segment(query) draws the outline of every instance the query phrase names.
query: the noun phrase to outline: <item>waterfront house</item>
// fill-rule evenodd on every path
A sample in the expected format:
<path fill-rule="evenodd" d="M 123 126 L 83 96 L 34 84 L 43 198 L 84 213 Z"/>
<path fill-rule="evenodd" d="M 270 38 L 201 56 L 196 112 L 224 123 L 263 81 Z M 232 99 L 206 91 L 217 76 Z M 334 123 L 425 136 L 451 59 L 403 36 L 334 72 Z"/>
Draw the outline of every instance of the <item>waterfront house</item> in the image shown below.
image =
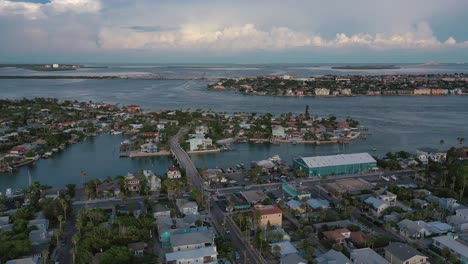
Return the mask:
<path fill-rule="evenodd" d="M 389 206 L 387 203 L 380 199 L 374 197 L 370 197 L 365 200 L 365 203 L 370 205 L 371 206 L 371 210 L 374 214 L 375 216 L 380 217 L 382 213 L 385 209 L 389 207 Z"/>
<path fill-rule="evenodd" d="M 178 210 L 181 214 L 188 215 L 197 215 L 198 213 L 198 207 L 197 203 L 193 201 L 189 201 L 186 199 L 176 199 L 176 205 Z"/>
<path fill-rule="evenodd" d="M 412 247 L 403 243 L 395 242 L 385 247 L 385 259 L 392 264 L 428 264 L 428 257 L 424 255 Z"/>
<path fill-rule="evenodd" d="M 151 142 L 143 144 L 140 147 L 140 151 L 146 153 L 154 153 L 158 152 L 158 148 L 157 145 Z"/>
<path fill-rule="evenodd" d="M 124 107 L 124 111 L 125 111 L 129 113 L 137 113 L 141 111 L 141 107 L 138 105 L 129 105 Z"/>
<path fill-rule="evenodd" d="M 317 264 L 328 264 L 332 263 L 341 264 L 352 264 L 351 260 L 347 258 L 344 254 L 335 250 L 332 249 L 327 252 L 318 256 L 318 257 L 314 259 L 314 263 Z"/>
<path fill-rule="evenodd" d="M 144 255 L 144 252 L 148 245 L 144 242 L 134 242 L 136 243 L 131 243 L 127 245 L 128 249 L 132 252 L 134 256 L 136 256 L 140 257 Z"/>
<path fill-rule="evenodd" d="M 128 191 L 135 192 L 139 192 L 141 188 L 140 180 L 139 177 L 129 173 L 125 178 L 125 182 L 126 188 Z"/>
<path fill-rule="evenodd" d="M 324 238 L 328 240 L 332 241 L 336 244 L 342 244 L 346 241 L 345 240 L 351 237 L 351 231 L 350 231 L 346 228 L 343 228 L 334 230 L 330 231 L 327 231 L 323 232 Z"/>
<path fill-rule="evenodd" d="M 117 197 L 120 193 L 120 188 L 119 184 L 110 182 L 103 182 L 96 187 L 96 191 L 98 194 L 102 194 L 104 197 L 113 196 Z"/>
<path fill-rule="evenodd" d="M 260 218 L 259 220 L 262 227 L 267 227 L 268 223 L 272 226 L 277 226 L 281 227 L 282 225 L 282 213 L 283 213 L 281 209 L 274 205 L 267 205 L 265 206 L 257 206 L 256 209 L 259 210 Z"/>
<path fill-rule="evenodd" d="M 389 264 L 389 262 L 373 250 L 369 248 L 362 248 L 360 249 L 356 249 L 351 252 L 350 258 L 353 264 Z"/>
<path fill-rule="evenodd" d="M 217 258 L 217 251 L 215 246 L 209 246 L 211 247 L 206 247 L 198 249 L 183 251 L 179 251 L 165 254 L 165 264 L 185 264 L 194 263 L 213 264 L 218 263 Z"/>
<path fill-rule="evenodd" d="M 204 134 L 190 134 L 191 138 L 188 141 L 190 145 L 190 151 L 206 150 L 207 149 L 213 145 L 212 139 L 208 138 L 207 137 L 206 139 Z"/>
<path fill-rule="evenodd" d="M 432 246 L 436 247 L 437 249 L 441 251 L 445 248 L 448 248 L 457 258 L 460 262 L 464 264 L 468 264 L 468 244 L 464 241 L 460 240 L 459 237 L 451 233 L 450 234 L 442 236 L 434 237 L 433 239 Z"/>
<path fill-rule="evenodd" d="M 279 138 L 284 139 L 286 136 L 285 132 L 285 128 L 283 126 L 275 125 L 277 126 L 272 126 L 272 136 L 275 138 Z"/>
<path fill-rule="evenodd" d="M 330 90 L 326 88 L 315 88 L 314 91 L 316 96 L 326 96 L 330 95 Z"/>
<path fill-rule="evenodd" d="M 172 167 L 169 167 L 167 172 L 166 174 L 169 180 L 170 179 L 180 179 L 182 176 L 181 172 L 174 166 L 170 166 Z"/>

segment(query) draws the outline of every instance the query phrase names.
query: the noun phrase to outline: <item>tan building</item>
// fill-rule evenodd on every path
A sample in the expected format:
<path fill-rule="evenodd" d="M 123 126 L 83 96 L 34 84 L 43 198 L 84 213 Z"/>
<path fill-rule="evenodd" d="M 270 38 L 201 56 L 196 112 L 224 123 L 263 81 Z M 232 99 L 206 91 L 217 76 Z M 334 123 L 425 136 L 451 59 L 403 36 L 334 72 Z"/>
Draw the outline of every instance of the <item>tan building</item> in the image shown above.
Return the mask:
<path fill-rule="evenodd" d="M 260 215 L 260 225 L 266 227 L 270 222 L 270 225 L 275 226 L 282 226 L 282 210 L 276 206 L 270 205 L 266 206 L 260 207 L 255 208 L 259 211 Z"/>
<path fill-rule="evenodd" d="M 412 247 L 406 244 L 396 242 L 391 244 L 385 248 L 385 256 L 386 260 L 393 264 L 429 264 L 428 258 L 418 251 Z"/>
<path fill-rule="evenodd" d="M 329 96 L 330 94 L 330 90 L 325 88 L 315 88 L 315 95 L 318 96 Z"/>
<path fill-rule="evenodd" d="M 415 95 L 431 95 L 431 89 L 429 88 L 421 88 L 419 89 L 415 89 L 414 92 Z"/>

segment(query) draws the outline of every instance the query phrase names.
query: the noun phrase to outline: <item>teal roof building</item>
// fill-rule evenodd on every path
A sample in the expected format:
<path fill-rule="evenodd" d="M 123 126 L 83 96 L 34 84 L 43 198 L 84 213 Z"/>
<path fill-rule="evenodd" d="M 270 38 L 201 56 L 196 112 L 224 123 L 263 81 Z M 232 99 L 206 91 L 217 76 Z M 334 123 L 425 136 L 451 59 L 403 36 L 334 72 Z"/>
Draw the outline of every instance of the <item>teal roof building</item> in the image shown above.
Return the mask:
<path fill-rule="evenodd" d="M 356 153 L 354 154 L 345 154 L 325 156 L 305 157 L 300 157 L 293 160 L 293 164 L 294 168 L 304 171 L 307 177 L 320 176 L 324 176 L 346 174 L 353 174 L 377 169 L 377 162 L 369 153 Z"/>

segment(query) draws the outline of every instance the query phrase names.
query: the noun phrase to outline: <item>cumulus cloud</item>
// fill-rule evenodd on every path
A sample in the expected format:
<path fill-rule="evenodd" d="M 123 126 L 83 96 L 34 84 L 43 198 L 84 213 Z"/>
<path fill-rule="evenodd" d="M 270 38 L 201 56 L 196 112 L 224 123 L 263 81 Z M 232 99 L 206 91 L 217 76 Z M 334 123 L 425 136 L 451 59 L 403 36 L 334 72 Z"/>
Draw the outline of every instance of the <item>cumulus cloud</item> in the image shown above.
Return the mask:
<path fill-rule="evenodd" d="M 179 30 L 157 31 L 143 31 L 130 28 L 122 28 L 106 27 L 102 29 L 99 35 L 99 40 L 103 48 L 110 49 L 206 49 L 239 51 L 264 49 L 265 50 L 277 50 L 301 47 L 318 47 L 329 48 L 352 47 L 366 47 L 374 49 L 394 49 L 403 48 L 407 49 L 418 48 L 436 48 L 446 46 L 456 46 L 461 44 L 452 37 L 443 42 L 438 40 L 427 23 L 423 22 L 416 25 L 413 31 L 396 34 L 379 33 L 375 34 L 361 33 L 350 35 L 343 33 L 338 33 L 335 38 L 325 39 L 318 35 L 312 35 L 301 32 L 295 31 L 287 27 L 273 27 L 267 30 L 260 29 L 253 24 L 247 24 L 220 28 L 194 25 L 184 25 Z"/>
<path fill-rule="evenodd" d="M 101 8 L 101 4 L 99 0 L 52 0 L 47 3 L 20 2 L 4 0 L 0 0 L 0 15 L 5 16 L 22 16 L 27 19 L 46 19 L 50 15 L 71 12 L 80 14 L 81 13 L 94 13 L 98 12 Z"/>

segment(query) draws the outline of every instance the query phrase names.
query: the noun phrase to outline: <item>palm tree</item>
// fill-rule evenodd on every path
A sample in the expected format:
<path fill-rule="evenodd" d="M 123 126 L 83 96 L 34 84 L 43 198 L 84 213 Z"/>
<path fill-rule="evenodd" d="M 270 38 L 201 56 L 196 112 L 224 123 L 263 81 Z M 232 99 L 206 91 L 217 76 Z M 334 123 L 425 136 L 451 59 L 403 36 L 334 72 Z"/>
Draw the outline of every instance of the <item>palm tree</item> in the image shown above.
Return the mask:
<path fill-rule="evenodd" d="M 59 226 L 60 230 L 62 230 L 62 226 L 64 218 L 63 215 L 59 215 L 58 214 L 57 219 L 59 222 Z"/>
<path fill-rule="evenodd" d="M 460 145 L 463 145 L 465 139 L 463 138 L 465 137 L 457 137 L 457 139 Z"/>
<path fill-rule="evenodd" d="M 44 264 L 48 263 L 49 251 L 46 249 L 42 251 L 42 263 Z"/>
<path fill-rule="evenodd" d="M 61 199 L 59 200 L 64 212 L 63 217 L 64 215 L 65 222 L 67 219 L 67 212 L 68 204 L 66 200 L 65 199 Z"/>

